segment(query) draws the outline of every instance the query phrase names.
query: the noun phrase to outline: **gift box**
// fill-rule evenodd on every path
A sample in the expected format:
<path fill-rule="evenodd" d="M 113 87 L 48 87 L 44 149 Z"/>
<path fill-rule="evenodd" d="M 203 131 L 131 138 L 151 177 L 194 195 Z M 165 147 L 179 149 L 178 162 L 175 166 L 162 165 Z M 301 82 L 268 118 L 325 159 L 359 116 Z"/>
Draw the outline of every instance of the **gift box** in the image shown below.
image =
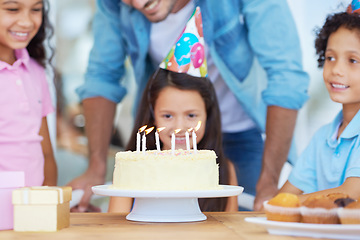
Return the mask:
<path fill-rule="evenodd" d="M 0 211 L 1 215 L 0 220 L 0 230 L 4 230 L 13 229 L 13 214 L 12 195 L 12 191 L 17 188 L 24 187 L 25 181 L 24 172 L 18 171 L 0 171 Z"/>
<path fill-rule="evenodd" d="M 70 187 L 51 187 L 43 186 L 41 187 L 27 187 L 14 190 L 12 194 L 12 202 L 14 206 L 14 231 L 42 232 L 40 231 L 51 232 L 56 231 L 69 226 L 69 218 L 70 214 L 69 201 L 71 200 L 72 188 Z"/>

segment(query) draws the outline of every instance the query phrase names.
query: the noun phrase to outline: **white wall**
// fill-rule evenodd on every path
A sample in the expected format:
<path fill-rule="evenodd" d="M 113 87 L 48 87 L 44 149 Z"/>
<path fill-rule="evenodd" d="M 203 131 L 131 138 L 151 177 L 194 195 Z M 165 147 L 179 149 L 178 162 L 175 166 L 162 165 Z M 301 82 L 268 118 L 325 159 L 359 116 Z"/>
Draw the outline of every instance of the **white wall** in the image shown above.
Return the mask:
<path fill-rule="evenodd" d="M 310 75 L 309 100 L 304 107 L 300 110 L 297 125 L 295 132 L 295 137 L 298 149 L 298 153 L 301 153 L 308 143 L 316 130 L 321 126 L 331 121 L 336 114 L 340 110 L 341 105 L 330 100 L 328 93 L 323 83 L 322 73 L 322 69 L 317 68 L 317 57 L 315 53 L 314 40 L 315 42 L 315 28 L 320 28 L 323 24 L 327 15 L 336 12 L 344 11 L 351 0 L 288 0 L 291 9 L 296 22 L 300 38 L 303 55 L 303 63 L 305 71 Z"/>

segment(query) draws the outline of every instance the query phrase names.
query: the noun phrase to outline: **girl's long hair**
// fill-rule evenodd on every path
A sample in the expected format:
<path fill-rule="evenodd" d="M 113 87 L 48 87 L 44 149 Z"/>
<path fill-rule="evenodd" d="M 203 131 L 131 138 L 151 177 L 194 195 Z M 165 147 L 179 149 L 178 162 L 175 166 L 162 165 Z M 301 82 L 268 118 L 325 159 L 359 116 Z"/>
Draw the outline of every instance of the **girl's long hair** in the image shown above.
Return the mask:
<path fill-rule="evenodd" d="M 205 103 L 207 117 L 204 136 L 198 144 L 198 149 L 205 149 L 214 150 L 217 155 L 217 162 L 219 165 L 219 180 L 220 184 L 229 184 L 228 163 L 224 155 L 222 145 L 222 139 L 220 113 L 216 96 L 212 83 L 206 78 L 196 77 L 183 73 L 178 73 L 162 69 L 158 69 L 150 79 L 146 87 L 142 96 L 135 121 L 134 126 L 129 142 L 127 146 L 127 150 L 136 150 L 136 134 L 139 128 L 144 125 L 153 126 L 155 122 L 153 110 L 157 99 L 161 91 L 166 87 L 170 86 L 182 90 L 194 90 L 200 93 L 201 96 Z M 227 203 L 227 198 L 212 198 L 210 199 L 199 199 L 201 211 L 224 211 Z M 156 149 L 155 143 L 154 134 L 149 134 L 147 137 L 147 149 Z"/>
<path fill-rule="evenodd" d="M 46 40 L 49 41 L 49 40 L 53 35 L 53 28 L 51 24 L 50 23 L 48 15 L 49 13 L 49 4 L 48 0 L 43 0 L 43 6 L 42 13 L 43 11 L 42 19 L 42 23 L 37 33 L 34 37 L 30 42 L 27 47 L 26 47 L 30 57 L 36 60 L 39 64 L 45 68 L 48 62 L 50 66 L 53 55 L 53 50 L 49 44 L 50 56 L 48 59 L 47 57 L 45 45 Z"/>

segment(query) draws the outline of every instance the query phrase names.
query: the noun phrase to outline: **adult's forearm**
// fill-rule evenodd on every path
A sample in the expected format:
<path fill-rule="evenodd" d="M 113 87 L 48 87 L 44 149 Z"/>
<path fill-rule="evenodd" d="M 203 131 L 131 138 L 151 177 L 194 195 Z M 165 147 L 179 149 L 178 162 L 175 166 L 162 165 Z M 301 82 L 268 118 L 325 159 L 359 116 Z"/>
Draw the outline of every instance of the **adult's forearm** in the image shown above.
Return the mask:
<path fill-rule="evenodd" d="M 277 186 L 281 170 L 287 158 L 289 151 L 295 126 L 297 114 L 296 110 L 287 109 L 275 106 L 269 106 L 267 110 L 266 137 L 263 156 L 262 169 L 256 188 L 256 196 L 254 204 L 254 210 L 260 210 L 262 207 L 262 203 L 275 195 L 278 190 Z"/>
<path fill-rule="evenodd" d="M 297 114 L 297 110 L 287 109 L 281 107 L 275 106 L 269 106 L 267 110 L 266 137 L 264 149 L 262 174 L 265 174 L 273 180 L 277 184 L 281 170 L 288 157 L 289 150 L 292 142 L 293 134 L 296 122 Z"/>
<path fill-rule="evenodd" d="M 110 142 L 113 125 L 114 116 L 115 114 L 116 104 L 113 102 L 101 97 L 87 98 L 83 102 L 85 121 L 85 129 L 88 140 L 89 156 L 89 166 L 88 171 L 95 173 L 99 176 L 104 177 L 106 173 L 106 162 L 108 150 Z"/>

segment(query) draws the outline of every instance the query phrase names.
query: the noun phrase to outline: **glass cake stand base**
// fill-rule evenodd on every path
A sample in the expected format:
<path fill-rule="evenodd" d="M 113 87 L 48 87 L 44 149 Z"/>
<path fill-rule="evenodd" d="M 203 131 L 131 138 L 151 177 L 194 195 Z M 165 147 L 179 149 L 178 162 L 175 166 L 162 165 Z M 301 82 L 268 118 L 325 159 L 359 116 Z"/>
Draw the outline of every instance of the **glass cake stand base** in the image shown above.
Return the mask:
<path fill-rule="evenodd" d="M 125 218 L 132 221 L 157 222 L 184 222 L 203 221 L 207 219 L 207 217 L 200 210 L 197 198 L 136 198 L 134 204 L 132 211 Z"/>
<path fill-rule="evenodd" d="M 98 195 L 106 196 L 129 197 L 135 198 L 134 206 L 130 213 L 126 217 L 127 220 L 144 222 L 186 222 L 203 221 L 207 219 L 205 215 L 201 211 L 198 202 L 198 198 L 227 197 L 240 195 L 243 191 L 243 187 L 226 185 L 220 185 L 219 189 L 212 190 L 186 191 L 150 191 L 132 190 L 118 189 L 114 188 L 110 185 L 101 185 L 92 187 L 93 192 Z"/>

